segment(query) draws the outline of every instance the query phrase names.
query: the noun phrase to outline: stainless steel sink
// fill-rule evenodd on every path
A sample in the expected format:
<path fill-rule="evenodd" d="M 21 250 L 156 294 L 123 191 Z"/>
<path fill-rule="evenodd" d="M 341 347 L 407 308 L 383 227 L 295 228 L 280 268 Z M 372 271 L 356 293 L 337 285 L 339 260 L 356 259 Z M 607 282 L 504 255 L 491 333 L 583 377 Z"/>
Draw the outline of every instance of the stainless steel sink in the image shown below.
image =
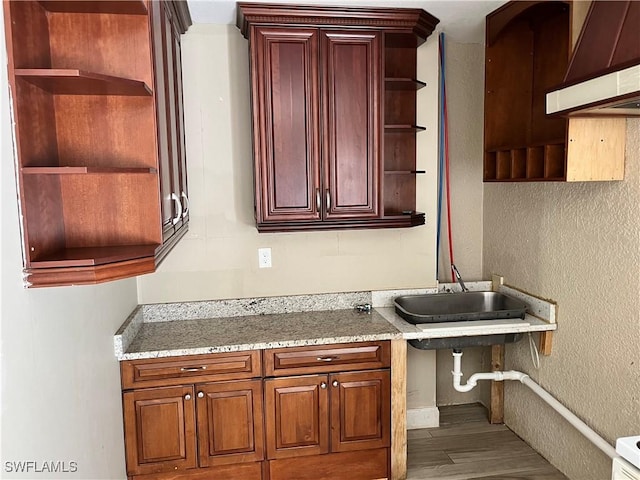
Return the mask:
<path fill-rule="evenodd" d="M 395 309 L 398 314 L 407 321 L 413 324 L 426 323 L 464 321 L 512 318 L 524 318 L 527 306 L 524 302 L 497 292 L 465 292 L 461 293 L 429 294 L 400 296 L 394 299 Z"/>

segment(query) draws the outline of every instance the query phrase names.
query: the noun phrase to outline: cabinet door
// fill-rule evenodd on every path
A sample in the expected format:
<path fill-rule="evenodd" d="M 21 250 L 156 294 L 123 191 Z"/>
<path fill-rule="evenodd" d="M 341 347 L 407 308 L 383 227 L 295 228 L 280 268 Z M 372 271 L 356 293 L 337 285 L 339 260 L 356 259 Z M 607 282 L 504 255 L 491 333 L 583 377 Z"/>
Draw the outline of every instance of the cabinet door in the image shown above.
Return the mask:
<path fill-rule="evenodd" d="M 380 146 L 381 139 L 382 57 L 380 32 L 334 32 L 322 31 L 321 62 L 323 66 L 323 148 L 325 216 L 327 220 L 370 218 L 379 217 L 381 213 L 380 200 L 381 187 L 380 168 L 381 157 Z"/>
<path fill-rule="evenodd" d="M 327 453 L 329 449 L 329 438 L 328 379 L 326 375 L 316 375 L 312 376 L 290 377 L 264 380 L 267 458 L 274 459 Z"/>
<path fill-rule="evenodd" d="M 171 12 L 166 2 L 149 2 L 152 13 L 152 25 L 153 47 L 155 78 L 155 91 L 160 185 L 163 234 L 163 240 L 166 242 L 182 224 L 181 205 L 180 162 L 180 142 L 178 125 L 181 120 L 176 101 L 181 100 L 176 93 L 178 86 L 176 82 L 177 78 L 180 74 L 176 61 L 174 35 Z"/>
<path fill-rule="evenodd" d="M 390 411 L 391 407 L 390 392 L 390 374 L 388 370 L 372 371 L 334 374 L 330 376 L 331 387 L 331 451 L 336 452 L 380 448 L 390 446 Z"/>
<path fill-rule="evenodd" d="M 318 30 L 306 28 L 280 28 L 252 27 L 251 39 L 252 93 L 254 124 L 254 141 L 256 212 L 257 223 L 291 221 L 321 221 L 321 204 L 318 133 Z"/>
<path fill-rule="evenodd" d="M 260 461 L 264 459 L 262 380 L 249 380 L 201 384 L 196 386 L 197 396 L 197 415 L 199 450 L 199 463 L 201 467 Z"/>
<path fill-rule="evenodd" d="M 125 445 L 128 475 L 137 475 L 179 470 L 196 467 L 196 431 L 193 387 L 180 386 L 178 387 L 149 389 L 125 392 L 123 398 Z"/>

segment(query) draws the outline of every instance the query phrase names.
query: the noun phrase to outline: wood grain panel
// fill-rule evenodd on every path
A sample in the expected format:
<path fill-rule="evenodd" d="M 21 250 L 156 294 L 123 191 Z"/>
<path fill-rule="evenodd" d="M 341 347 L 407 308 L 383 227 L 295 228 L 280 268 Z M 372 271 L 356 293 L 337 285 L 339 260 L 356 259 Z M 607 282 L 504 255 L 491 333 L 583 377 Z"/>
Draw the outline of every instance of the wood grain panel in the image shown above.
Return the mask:
<path fill-rule="evenodd" d="M 235 479 L 248 480 L 270 480 L 266 477 L 262 476 L 262 462 L 249 463 L 232 465 L 227 465 L 203 468 L 191 469 L 184 471 L 178 471 L 163 473 L 140 476 L 133 476 L 129 478 L 132 480 L 210 480 L 214 479 L 229 480 Z"/>
<path fill-rule="evenodd" d="M 550 117 L 546 115 L 546 93 L 561 83 L 566 72 L 568 63 L 570 34 L 569 27 L 570 23 L 568 6 L 560 4 L 555 8 L 550 8 L 542 20 L 533 24 L 534 38 L 533 51 L 538 53 L 533 55 L 533 73 L 531 119 L 531 136 L 529 142 L 534 144 L 548 142 L 553 139 L 563 141 L 566 133 L 566 119 L 562 118 Z"/>
<path fill-rule="evenodd" d="M 123 389 L 182 384 L 186 382 L 195 383 L 210 381 L 236 380 L 257 377 L 261 376 L 261 352 L 257 350 L 242 352 L 234 352 L 147 359 L 122 361 L 120 364 Z"/>
<path fill-rule="evenodd" d="M 200 467 L 261 461 L 264 457 L 262 379 L 248 381 L 221 382 L 196 385 L 197 399 L 197 414 L 199 449 L 199 463 Z"/>
<path fill-rule="evenodd" d="M 407 434 L 406 421 L 407 409 L 406 405 L 407 381 L 407 342 L 404 340 L 391 340 L 391 396 L 392 400 L 391 409 L 391 439 L 390 462 L 390 477 L 394 480 L 400 480 L 406 478 L 407 468 Z"/>
<path fill-rule="evenodd" d="M 388 475 L 388 449 L 379 449 L 356 452 L 333 453 L 328 455 L 275 460 L 269 461 L 269 468 L 270 480 L 355 480 L 365 480 L 386 479 Z"/>
<path fill-rule="evenodd" d="M 384 368 L 390 366 L 390 345 L 388 341 L 380 341 L 378 342 L 361 342 L 350 344 L 341 344 L 314 346 L 292 347 L 265 350 L 264 356 L 266 376 L 277 376 L 297 374 L 320 373 L 355 370 Z"/>
<path fill-rule="evenodd" d="M 171 387 L 166 388 L 132 391 L 123 394 L 125 441 L 125 447 L 127 462 L 127 471 L 129 475 L 161 472 L 195 467 L 197 460 L 196 454 L 195 415 L 193 392 L 193 387 Z"/>
<path fill-rule="evenodd" d="M 252 77 L 253 87 L 254 122 L 258 122 L 258 128 L 254 128 L 254 148 L 258 149 L 254 154 L 256 165 L 256 197 L 258 221 L 302 220 L 316 221 L 321 219 L 321 205 L 317 205 L 320 192 L 318 129 L 318 30 L 305 28 L 261 28 L 253 29 L 252 41 L 256 46 L 251 57 L 255 73 Z M 259 111 L 257 120 L 255 110 Z"/>
<path fill-rule="evenodd" d="M 504 30 L 499 41 L 486 48 L 485 60 L 487 64 L 485 72 L 485 149 L 491 150 L 506 146 L 522 146 L 527 145 L 531 107 L 533 60 L 531 53 L 533 45 L 533 33 L 526 20 L 516 21 Z"/>
<path fill-rule="evenodd" d="M 59 166 L 130 167 L 146 167 L 151 168 L 156 166 L 155 135 L 155 127 L 153 117 L 153 101 L 151 97 L 141 97 L 98 95 L 53 95 L 59 160 Z"/>
<path fill-rule="evenodd" d="M 3 2 L 8 52 L 13 53 L 10 56 L 15 68 L 51 68 L 51 53 L 49 47 L 49 26 L 46 12 L 38 1 L 16 1 L 10 2 Z M 17 42 L 13 39 L 15 35 Z"/>
<path fill-rule="evenodd" d="M 59 162 L 58 145 L 56 134 L 56 115 L 54 101 L 54 96 L 23 79 L 15 78 L 15 102 L 17 106 L 15 111 L 16 135 L 20 166 L 58 166 Z"/>
<path fill-rule="evenodd" d="M 324 150 L 325 178 L 327 204 L 326 219 L 353 218 L 380 217 L 379 196 L 381 191 L 380 182 L 380 131 L 381 127 L 380 106 L 382 86 L 381 43 L 381 34 L 376 32 L 322 32 L 322 43 L 326 90 L 323 94 L 324 110 L 324 143 L 328 147 Z"/>
<path fill-rule="evenodd" d="M 157 190 L 157 176 L 153 174 L 137 175 L 133 176 L 126 174 L 87 174 L 83 175 L 65 175 L 60 178 L 63 201 L 63 212 L 66 247 L 90 247 L 120 245 L 133 245 L 158 244 L 162 243 L 159 220 L 160 214 L 155 194 Z"/>
<path fill-rule="evenodd" d="M 173 191 L 169 125 L 168 127 L 168 98 L 166 72 L 169 67 L 165 58 L 164 50 L 166 43 L 166 36 L 170 34 L 166 29 L 164 9 L 160 2 L 150 2 L 151 14 L 151 27 L 154 73 L 155 112 L 157 160 L 159 171 L 160 201 L 161 211 L 161 222 L 163 234 L 163 241 L 167 241 L 175 232 L 172 222 L 175 206 L 172 197 Z"/>
<path fill-rule="evenodd" d="M 324 454 L 329 452 L 329 414 L 327 376 L 322 375 L 273 379 L 269 379 L 264 381 L 265 407 L 265 417 L 267 458 L 271 459 Z"/>
<path fill-rule="evenodd" d="M 390 374 L 389 370 L 332 374 L 329 378 L 331 389 L 331 451 L 336 452 L 380 448 L 390 446 L 391 430 L 391 399 Z"/>
<path fill-rule="evenodd" d="M 60 220 L 63 216 L 63 203 L 59 176 L 26 176 L 22 178 L 23 192 L 21 192 L 23 209 L 25 232 L 29 236 L 25 243 L 27 262 L 27 267 L 31 266 L 31 262 L 46 258 L 51 254 L 65 248 L 66 244 L 64 224 Z"/>
<path fill-rule="evenodd" d="M 115 76 L 140 80 L 151 86 L 152 80 L 150 41 L 147 15 L 96 14 L 88 13 L 63 13 L 48 13 L 49 23 L 51 62 L 51 68 L 78 69 Z M 79 45 L 95 45 L 96 38 L 100 38 L 99 54 L 92 48 L 78 48 Z M 38 68 L 38 64 L 23 68 Z"/>

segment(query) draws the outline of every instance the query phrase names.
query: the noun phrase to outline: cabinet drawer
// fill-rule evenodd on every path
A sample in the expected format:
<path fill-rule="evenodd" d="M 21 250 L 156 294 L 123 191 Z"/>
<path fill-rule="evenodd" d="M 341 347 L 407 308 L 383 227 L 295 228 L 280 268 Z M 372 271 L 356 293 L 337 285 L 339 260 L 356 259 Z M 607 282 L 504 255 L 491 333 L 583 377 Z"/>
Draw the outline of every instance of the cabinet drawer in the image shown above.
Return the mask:
<path fill-rule="evenodd" d="M 390 343 L 386 341 L 315 346 L 295 347 L 265 350 L 265 376 L 280 376 L 285 375 L 356 370 L 386 368 L 390 366 Z"/>
<path fill-rule="evenodd" d="M 176 385 L 187 382 L 191 383 L 212 381 L 244 379 L 261 376 L 261 351 L 249 351 L 185 356 L 125 361 L 121 362 L 121 375 L 123 389 L 146 387 Z"/>

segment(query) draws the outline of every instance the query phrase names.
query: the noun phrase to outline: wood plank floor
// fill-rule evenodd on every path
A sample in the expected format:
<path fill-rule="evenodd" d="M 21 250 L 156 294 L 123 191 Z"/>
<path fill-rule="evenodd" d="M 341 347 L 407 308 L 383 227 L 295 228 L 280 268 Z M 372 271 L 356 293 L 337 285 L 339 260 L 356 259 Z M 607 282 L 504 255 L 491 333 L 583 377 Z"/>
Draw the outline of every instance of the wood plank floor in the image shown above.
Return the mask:
<path fill-rule="evenodd" d="M 440 428 L 408 430 L 408 471 L 407 480 L 424 480 L 428 479 L 449 480 L 568 480 L 562 474 L 504 425 L 492 425 L 488 423 L 486 409 L 480 404 L 440 407 Z"/>

